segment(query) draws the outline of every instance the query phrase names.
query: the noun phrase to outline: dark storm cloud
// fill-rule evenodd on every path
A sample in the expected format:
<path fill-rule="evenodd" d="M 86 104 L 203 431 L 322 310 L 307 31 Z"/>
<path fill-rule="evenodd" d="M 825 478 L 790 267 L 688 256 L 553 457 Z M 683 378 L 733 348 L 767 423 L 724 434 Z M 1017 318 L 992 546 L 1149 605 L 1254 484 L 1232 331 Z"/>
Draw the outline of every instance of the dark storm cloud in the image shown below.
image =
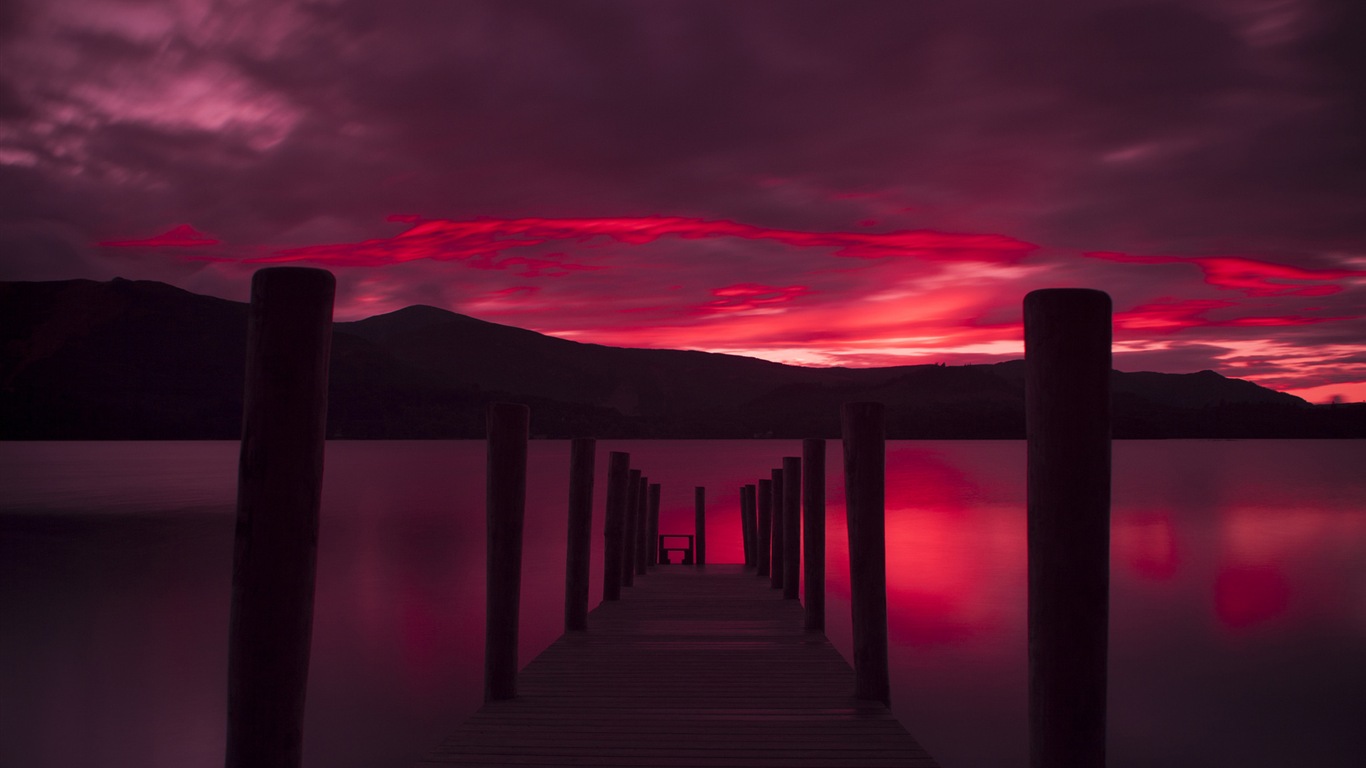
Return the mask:
<path fill-rule="evenodd" d="M 832 263 L 828 249 L 666 238 L 645 248 L 572 242 L 519 259 L 602 267 L 560 278 L 538 269 L 469 270 L 467 261 L 342 268 L 340 297 L 373 310 L 420 299 L 587 339 L 594 332 L 649 333 L 675 344 L 742 350 L 787 343 L 816 348 L 814 328 L 848 341 L 874 329 L 909 349 L 918 342 L 892 328 L 917 322 L 906 310 L 875 317 L 897 301 L 913 301 L 940 324 L 939 344 L 960 344 L 950 355 L 1009 355 L 998 343 L 1018 321 L 1018 294 L 1035 285 L 1086 285 L 1110 289 L 1120 316 L 1161 337 L 1157 347 L 1127 350 L 1131 358 L 1213 368 L 1261 342 L 1276 347 L 1351 345 L 1359 323 L 1366 237 L 1366 5 L 1348 0 L 1079 0 L 1042 4 L 1010 0 L 657 2 L 535 0 L 243 1 L 50 0 L 21 4 L 0 0 L 0 278 L 103 275 L 110 267 L 240 298 L 245 261 L 282 253 L 349 253 L 411 245 L 395 213 L 448 222 L 672 217 L 818 235 L 931 231 L 1007 238 L 1039 246 L 1014 271 L 916 262 L 860 266 Z M 220 242 L 193 253 L 94 247 L 98 241 L 148 241 L 187 226 Z M 1198 257 L 1226 257 L 1271 265 L 1254 292 Z M 896 355 L 894 343 L 824 349 L 828 361 Z M 729 301 L 735 289 L 792 291 L 782 306 Z M 1297 270 L 1330 270 L 1307 293 L 1274 288 Z M 601 297 L 629 295 L 630 316 L 603 314 Z M 872 302 L 864 312 L 829 315 L 839 303 Z M 743 332 L 716 319 L 733 310 L 750 324 Z M 1085 258 L 1091 250 L 1127 256 L 1107 261 Z M 839 325 L 851 314 L 867 325 Z"/>

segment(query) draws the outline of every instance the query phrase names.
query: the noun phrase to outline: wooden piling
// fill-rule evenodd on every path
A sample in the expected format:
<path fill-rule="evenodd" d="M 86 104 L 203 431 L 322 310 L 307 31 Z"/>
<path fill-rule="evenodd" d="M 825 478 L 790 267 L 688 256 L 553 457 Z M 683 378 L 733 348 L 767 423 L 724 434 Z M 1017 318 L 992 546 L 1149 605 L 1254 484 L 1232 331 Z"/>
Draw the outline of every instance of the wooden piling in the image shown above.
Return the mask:
<path fill-rule="evenodd" d="M 803 443 L 803 529 L 805 630 L 823 632 L 825 628 L 825 446 L 825 439 L 805 439 Z"/>
<path fill-rule="evenodd" d="M 529 408 L 523 404 L 493 403 L 488 409 L 487 438 L 486 509 L 487 513 L 485 689 L 485 702 L 515 698 L 517 663 L 522 549 L 526 485 Z"/>
<path fill-rule="evenodd" d="M 1027 483 L 1030 761 L 1032 767 L 1067 766 L 1098 768 L 1105 765 L 1109 562 L 1111 301 L 1105 292 L 1082 289 L 1050 289 L 1030 292 L 1024 299 L 1026 411 L 1028 448 Z"/>
<path fill-rule="evenodd" d="M 565 631 L 582 631 L 587 629 L 587 621 L 591 549 L 592 503 L 595 465 L 596 441 L 591 438 L 575 438 L 571 444 L 565 595 Z"/>
<path fill-rule="evenodd" d="M 641 495 L 641 503 L 638 510 L 636 549 L 636 576 L 646 575 L 649 558 L 649 497 L 651 491 L 658 488 L 658 484 L 650 484 L 646 478 L 642 478 Z"/>
<path fill-rule="evenodd" d="M 609 467 L 604 530 L 605 545 L 604 552 L 603 601 L 614 601 L 619 599 L 622 580 L 625 517 L 630 497 L 630 453 L 614 451 L 609 453 Z"/>
<path fill-rule="evenodd" d="M 757 563 L 757 485 L 747 483 L 746 487 L 748 504 L 747 517 L 745 521 L 746 529 L 749 539 L 749 563 L 753 568 Z"/>
<path fill-rule="evenodd" d="M 634 587 L 635 562 L 637 539 L 637 528 L 640 508 L 641 488 L 648 478 L 643 478 L 641 470 L 633 468 L 630 472 L 627 504 L 623 528 L 622 587 Z"/>
<path fill-rule="evenodd" d="M 660 486 L 657 484 L 652 486 L 650 502 L 649 517 L 648 554 L 650 566 L 658 566 L 658 557 L 660 498 Z"/>
<path fill-rule="evenodd" d="M 772 588 L 782 589 L 785 572 L 784 561 L 785 552 L 784 539 L 785 526 L 784 519 L 786 508 L 784 495 L 785 487 L 783 480 L 783 473 L 781 469 L 774 469 L 770 472 L 772 487 L 771 546 L 770 569 L 770 584 Z"/>
<path fill-rule="evenodd" d="M 771 551 L 772 483 L 771 479 L 759 479 L 757 483 L 757 509 L 755 542 L 756 546 L 756 575 L 765 578 L 769 576 Z"/>
<path fill-rule="evenodd" d="M 751 536 L 749 524 L 749 485 L 740 486 L 739 493 L 740 529 L 742 536 L 742 550 L 745 567 L 753 567 Z"/>
<path fill-rule="evenodd" d="M 706 514 L 705 487 L 697 486 L 695 492 L 695 565 L 706 565 Z"/>
<path fill-rule="evenodd" d="M 882 403 L 846 403 L 842 410 L 842 425 L 850 569 L 851 608 L 856 697 L 890 704 L 886 593 L 885 540 L 885 443 L 884 410 Z"/>
<path fill-rule="evenodd" d="M 784 550 L 783 567 L 783 598 L 795 600 L 799 598 L 801 573 L 801 487 L 802 469 L 800 457 L 784 457 L 782 474 L 784 489 L 783 546 Z"/>
<path fill-rule="evenodd" d="M 228 717 L 225 765 L 229 768 L 297 768 L 301 763 L 304 707 L 310 651 L 327 403 L 327 389 L 335 279 L 325 270 L 286 267 L 263 269 L 253 275 L 248 326 L 243 422 L 240 450 L 228 650 Z"/>

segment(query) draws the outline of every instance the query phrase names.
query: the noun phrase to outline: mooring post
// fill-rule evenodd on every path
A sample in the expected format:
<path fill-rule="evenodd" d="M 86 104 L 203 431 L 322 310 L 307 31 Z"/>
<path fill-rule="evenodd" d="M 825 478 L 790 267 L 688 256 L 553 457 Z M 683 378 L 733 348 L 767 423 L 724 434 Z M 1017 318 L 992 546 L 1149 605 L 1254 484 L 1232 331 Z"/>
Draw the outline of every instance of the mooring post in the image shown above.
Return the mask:
<path fill-rule="evenodd" d="M 803 443 L 803 521 L 805 630 L 823 632 L 825 628 L 825 476 L 825 439 L 805 439 Z"/>
<path fill-rule="evenodd" d="M 642 478 L 642 502 L 639 507 L 638 511 L 635 565 L 637 576 L 646 575 L 649 558 L 649 520 L 648 499 L 651 490 L 657 488 L 659 484 L 650 484 L 646 478 Z"/>
<path fill-rule="evenodd" d="M 634 586 L 635 564 L 635 553 L 642 486 L 648 479 L 643 477 L 640 469 L 632 468 L 630 472 L 628 499 L 623 528 L 623 551 L 621 577 L 623 587 L 630 587 Z"/>
<path fill-rule="evenodd" d="M 795 600 L 799 598 L 801 573 L 801 497 L 802 459 L 798 457 L 784 457 L 782 475 L 784 487 L 783 496 L 784 502 L 783 533 L 784 555 L 783 598 Z"/>
<path fill-rule="evenodd" d="M 587 620 L 591 548 L 592 502 L 594 478 L 596 441 L 591 438 L 575 438 L 571 443 L 565 595 L 565 631 L 582 631 L 587 629 Z"/>
<path fill-rule="evenodd" d="M 744 484 L 739 490 L 739 498 L 740 528 L 742 536 L 742 549 L 745 567 L 752 567 L 753 563 L 751 548 L 750 533 L 748 522 L 749 509 L 748 508 L 749 500 L 748 496 L 749 486 Z"/>
<path fill-rule="evenodd" d="M 1106 720 L 1108 589 L 1109 585 L 1111 302 L 1106 292 L 1085 289 L 1049 289 L 1030 292 L 1023 301 L 1026 367 L 1028 594 L 1030 765 L 1036 768 L 1059 766 L 1098 768 L 1105 766 Z"/>
<path fill-rule="evenodd" d="M 619 601 L 622 581 L 624 533 L 625 518 L 630 497 L 630 453 L 613 451 L 609 455 L 609 465 L 604 528 L 604 562 L 603 601 Z"/>
<path fill-rule="evenodd" d="M 705 487 L 697 486 L 695 490 L 695 565 L 706 565 L 706 514 Z"/>
<path fill-rule="evenodd" d="M 772 480 L 760 478 L 757 484 L 757 491 L 756 548 L 756 576 L 768 578 L 770 567 L 771 522 L 772 510 Z"/>
<path fill-rule="evenodd" d="M 745 487 L 748 505 L 746 518 L 744 522 L 745 532 L 748 537 L 748 548 L 749 564 L 754 567 L 757 563 L 757 485 L 748 483 Z"/>
<path fill-rule="evenodd" d="M 842 413 L 842 425 L 850 569 L 851 609 L 856 698 L 890 703 L 886 593 L 885 540 L 885 450 L 884 407 L 880 402 L 845 403 Z"/>
<path fill-rule="evenodd" d="M 286 267 L 262 269 L 253 275 L 248 326 L 243 421 L 240 450 L 228 650 L 228 717 L 226 768 L 297 768 L 301 763 L 303 719 L 310 651 L 326 420 L 334 277 L 325 270 Z"/>
<path fill-rule="evenodd" d="M 654 566 L 659 565 L 658 538 L 661 484 L 653 484 L 651 490 L 649 516 L 648 547 L 649 565 Z"/>
<path fill-rule="evenodd" d="M 526 486 L 529 408 L 523 404 L 495 403 L 488 408 L 486 500 L 487 520 L 485 681 L 485 702 L 514 698 L 517 663 L 522 549 Z"/>
<path fill-rule="evenodd" d="M 784 515 L 786 508 L 784 493 L 783 469 L 772 469 L 771 474 L 772 495 L 771 534 L 770 587 L 777 589 L 782 589 L 785 571 L 784 560 L 785 551 L 784 542 Z"/>

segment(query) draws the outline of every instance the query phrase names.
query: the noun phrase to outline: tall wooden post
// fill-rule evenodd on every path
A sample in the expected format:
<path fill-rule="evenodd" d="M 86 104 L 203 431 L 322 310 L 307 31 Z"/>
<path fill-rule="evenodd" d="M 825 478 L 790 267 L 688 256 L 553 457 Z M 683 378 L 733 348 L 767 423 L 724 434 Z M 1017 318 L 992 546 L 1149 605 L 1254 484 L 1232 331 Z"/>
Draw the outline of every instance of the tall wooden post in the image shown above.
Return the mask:
<path fill-rule="evenodd" d="M 565 615 L 565 631 L 582 631 L 587 629 L 587 620 L 591 550 L 592 501 L 594 478 L 596 441 L 591 438 L 575 438 L 571 444 L 566 570 Z"/>
<path fill-rule="evenodd" d="M 630 472 L 628 499 L 623 528 L 623 551 L 621 584 L 626 587 L 634 586 L 635 564 L 635 553 L 637 542 L 637 533 L 642 487 L 648 478 L 643 478 L 641 470 L 632 468 Z"/>
<path fill-rule="evenodd" d="M 795 600 L 799 598 L 801 573 L 801 501 L 802 461 L 800 457 L 784 457 L 782 475 L 784 486 L 783 498 L 784 502 L 783 535 L 784 555 L 783 598 Z"/>
<path fill-rule="evenodd" d="M 1109 559 L 1110 467 L 1111 302 L 1105 292 L 1082 289 L 1052 289 L 1029 292 L 1024 301 L 1026 370 L 1029 665 L 1030 763 L 1034 768 L 1060 767 L 1099 768 L 1105 765 Z"/>
<path fill-rule="evenodd" d="M 609 453 L 609 465 L 604 532 L 605 545 L 604 553 L 603 601 L 619 601 L 622 581 L 625 518 L 630 496 L 630 453 L 614 451 Z"/>
<path fill-rule="evenodd" d="M 842 423 L 850 568 L 850 578 L 856 697 L 890 704 L 886 593 L 885 538 L 885 448 L 884 409 L 882 403 L 845 403 L 842 413 Z"/>
<path fill-rule="evenodd" d="M 757 494 L 757 485 L 748 483 L 745 487 L 748 504 L 747 517 L 744 522 L 748 539 L 749 564 L 757 567 L 757 509 L 758 505 Z"/>
<path fill-rule="evenodd" d="M 782 469 L 772 469 L 771 474 L 772 498 L 771 531 L 770 587 L 781 590 L 785 573 L 784 560 L 785 551 L 783 534 L 785 530 L 784 515 L 786 508 L 784 496 L 785 489 Z"/>
<path fill-rule="evenodd" d="M 706 565 L 706 513 L 705 487 L 697 486 L 695 490 L 695 565 Z"/>
<path fill-rule="evenodd" d="M 825 472 L 825 439 L 805 439 L 803 443 L 803 514 L 805 630 L 823 632 L 825 628 L 825 510 L 826 503 Z"/>
<path fill-rule="evenodd" d="M 310 651 L 326 419 L 334 277 L 322 269 L 268 268 L 253 275 L 248 327 L 243 423 L 240 451 L 228 651 L 228 712 L 226 767 L 297 768 L 301 762 L 303 717 Z"/>
<path fill-rule="evenodd" d="M 526 486 L 529 407 L 520 404 L 494 403 L 488 409 L 486 501 L 487 519 L 485 685 L 485 702 L 514 698 L 517 665 L 522 549 Z"/>
<path fill-rule="evenodd" d="M 660 502 L 660 485 L 656 484 L 651 487 L 649 517 L 648 554 L 650 566 L 658 566 L 659 526 Z"/>
<path fill-rule="evenodd" d="M 763 578 L 769 577 L 771 551 L 772 479 L 760 478 L 757 484 L 757 512 L 755 541 L 756 545 L 756 575 Z"/>

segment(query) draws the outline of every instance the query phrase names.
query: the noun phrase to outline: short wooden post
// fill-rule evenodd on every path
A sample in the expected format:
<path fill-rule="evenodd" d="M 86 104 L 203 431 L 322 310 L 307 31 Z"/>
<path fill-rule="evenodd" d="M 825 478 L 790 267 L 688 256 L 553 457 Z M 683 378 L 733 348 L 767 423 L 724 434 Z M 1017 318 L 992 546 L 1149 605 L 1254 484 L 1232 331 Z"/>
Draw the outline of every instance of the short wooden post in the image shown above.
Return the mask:
<path fill-rule="evenodd" d="M 1024 299 L 1026 412 L 1028 449 L 1027 481 L 1030 761 L 1032 767 L 1071 766 L 1098 768 L 1105 765 L 1109 570 L 1111 301 L 1105 292 L 1082 289 L 1049 289 L 1030 292 Z"/>
<path fill-rule="evenodd" d="M 772 469 L 771 474 L 772 493 L 771 534 L 770 587 L 777 589 L 782 589 L 785 571 L 784 562 L 785 549 L 784 544 L 784 514 L 786 510 L 784 495 L 785 489 L 782 469 Z"/>
<path fill-rule="evenodd" d="M 630 497 L 630 453 L 614 451 L 609 453 L 609 465 L 604 532 L 605 545 L 604 553 L 603 601 L 619 601 L 622 581 L 624 534 L 625 517 Z"/>
<path fill-rule="evenodd" d="M 825 628 L 825 455 L 825 439 L 805 439 L 803 443 L 803 517 L 805 630 L 823 632 Z"/>
<path fill-rule="evenodd" d="M 310 651 L 325 435 L 332 312 L 336 280 L 325 270 L 286 267 L 263 269 L 253 275 L 248 327 L 243 421 L 240 452 L 228 649 L 228 720 L 225 764 L 229 768 L 297 768 L 301 763 L 304 707 Z"/>
<path fill-rule="evenodd" d="M 886 593 L 885 540 L 885 448 L 884 409 L 882 403 L 845 403 L 842 413 L 842 424 L 850 569 L 851 608 L 856 697 L 890 704 Z"/>
<path fill-rule="evenodd" d="M 565 631 L 582 631 L 587 629 L 587 620 L 591 550 L 592 501 L 594 480 L 596 440 L 590 438 L 575 438 L 571 444 L 565 595 Z"/>
<path fill-rule="evenodd" d="M 626 587 L 634 586 L 635 564 L 635 553 L 637 542 L 637 533 L 642 487 L 648 478 L 643 478 L 641 470 L 632 468 L 630 472 L 628 499 L 623 529 L 622 585 Z"/>
<path fill-rule="evenodd" d="M 695 565 L 706 565 L 706 514 L 705 487 L 697 486 L 695 490 Z"/>
<path fill-rule="evenodd" d="M 757 485 L 748 483 L 745 487 L 748 502 L 747 517 L 744 522 L 748 539 L 749 564 L 754 567 L 757 563 Z"/>
<path fill-rule="evenodd" d="M 658 565 L 658 555 L 660 499 L 660 484 L 654 484 L 651 489 L 649 516 L 649 533 L 648 538 L 649 564 L 653 566 Z"/>
<path fill-rule="evenodd" d="M 800 457 L 784 457 L 782 474 L 784 486 L 783 498 L 784 502 L 783 533 L 784 553 L 783 598 L 795 600 L 799 598 L 801 573 L 801 487 L 802 469 Z"/>
<path fill-rule="evenodd" d="M 742 549 L 745 567 L 753 567 L 753 562 L 749 522 L 749 485 L 740 486 L 739 493 L 740 529 L 742 536 Z"/>
<path fill-rule="evenodd" d="M 757 484 L 757 512 L 755 541 L 756 545 L 756 575 L 766 579 L 769 575 L 771 551 L 772 483 L 771 479 L 760 478 Z"/>
<path fill-rule="evenodd" d="M 642 502 L 638 510 L 636 554 L 636 576 L 646 575 L 649 558 L 649 501 L 650 492 L 658 488 L 658 484 L 650 484 L 647 479 L 642 478 Z"/>

